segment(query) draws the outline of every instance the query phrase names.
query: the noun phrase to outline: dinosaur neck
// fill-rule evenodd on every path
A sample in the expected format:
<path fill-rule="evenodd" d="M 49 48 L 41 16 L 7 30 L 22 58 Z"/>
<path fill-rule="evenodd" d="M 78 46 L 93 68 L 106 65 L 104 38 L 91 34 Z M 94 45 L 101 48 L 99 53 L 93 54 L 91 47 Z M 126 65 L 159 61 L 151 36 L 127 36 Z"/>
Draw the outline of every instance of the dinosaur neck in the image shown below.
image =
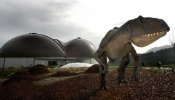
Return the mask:
<path fill-rule="evenodd" d="M 121 40 L 123 36 L 124 37 L 131 38 L 131 34 L 132 35 L 130 31 L 131 29 L 130 30 L 128 26 L 121 26 L 118 30 L 118 36 L 121 36 Z"/>

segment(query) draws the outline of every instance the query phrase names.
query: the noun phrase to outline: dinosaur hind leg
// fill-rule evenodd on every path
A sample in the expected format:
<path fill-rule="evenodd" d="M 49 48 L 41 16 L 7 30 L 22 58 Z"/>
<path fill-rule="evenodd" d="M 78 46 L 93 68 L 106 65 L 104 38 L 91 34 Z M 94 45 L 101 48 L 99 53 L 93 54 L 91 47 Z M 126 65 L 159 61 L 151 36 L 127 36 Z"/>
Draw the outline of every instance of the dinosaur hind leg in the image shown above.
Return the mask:
<path fill-rule="evenodd" d="M 139 63 L 139 58 L 133 46 L 132 46 L 131 50 L 131 54 L 134 60 L 134 65 L 132 75 L 133 73 L 132 78 L 134 80 L 138 80 L 138 75 L 139 71 L 138 73 Z"/>
<path fill-rule="evenodd" d="M 138 80 L 138 75 L 139 71 L 138 73 L 139 63 L 139 58 L 134 48 L 131 43 L 129 43 L 125 45 L 125 49 L 128 49 L 132 56 L 134 60 L 134 65 L 132 75 L 132 79 L 134 80 Z"/>
<path fill-rule="evenodd" d="M 106 90 L 107 89 L 106 82 L 106 75 L 108 71 L 107 56 L 106 58 L 105 52 L 103 52 L 99 50 L 98 49 L 94 56 L 94 60 L 95 58 L 96 60 L 100 65 L 100 69 L 99 67 L 101 77 L 100 82 L 100 89 L 104 89 L 103 88 Z"/>
<path fill-rule="evenodd" d="M 127 81 L 124 79 L 125 73 L 125 69 L 129 63 L 130 59 L 129 61 L 129 55 L 128 55 L 124 57 L 123 57 L 120 63 L 118 71 L 118 83 L 121 84 L 119 83 L 124 83 Z"/>

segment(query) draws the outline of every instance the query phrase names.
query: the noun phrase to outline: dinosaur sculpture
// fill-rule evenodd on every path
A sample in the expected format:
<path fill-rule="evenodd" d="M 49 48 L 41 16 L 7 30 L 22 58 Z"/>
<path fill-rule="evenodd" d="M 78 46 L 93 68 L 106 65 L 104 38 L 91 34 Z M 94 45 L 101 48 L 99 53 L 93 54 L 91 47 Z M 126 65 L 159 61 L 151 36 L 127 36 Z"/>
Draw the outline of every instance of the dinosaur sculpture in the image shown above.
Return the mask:
<path fill-rule="evenodd" d="M 121 60 L 118 71 L 119 75 L 118 76 L 118 84 L 126 82 L 125 78 L 124 80 L 125 68 L 129 62 L 129 54 L 130 56 L 130 53 L 134 60 L 134 65 L 132 75 L 132 79 L 134 80 L 138 80 L 138 73 L 139 59 L 137 54 L 133 46 L 132 47 L 132 43 L 136 45 L 136 46 L 143 47 L 148 45 L 152 43 L 160 38 L 166 34 L 170 29 L 166 22 L 164 20 L 156 18 L 146 17 L 139 16 L 139 17 L 128 21 L 125 23 L 120 27 L 116 27 L 108 32 L 107 33 L 105 37 L 102 40 L 97 51 L 94 55 L 94 57 L 96 60 L 100 65 L 101 80 L 100 85 L 100 89 L 105 88 L 103 89 L 107 89 L 106 82 L 106 75 L 108 71 L 108 67 L 107 58 L 109 58 L 109 60 L 114 60 L 122 58 L 121 59 Z"/>

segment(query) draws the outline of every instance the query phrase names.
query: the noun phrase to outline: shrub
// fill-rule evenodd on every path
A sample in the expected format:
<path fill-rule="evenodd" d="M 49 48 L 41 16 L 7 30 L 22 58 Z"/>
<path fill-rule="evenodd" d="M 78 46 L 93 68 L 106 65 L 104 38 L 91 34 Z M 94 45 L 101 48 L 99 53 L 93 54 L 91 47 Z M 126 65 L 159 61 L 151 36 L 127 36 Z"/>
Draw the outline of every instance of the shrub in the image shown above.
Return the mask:
<path fill-rule="evenodd" d="M 51 76 L 56 77 L 68 76 L 77 75 L 81 73 L 77 73 L 68 71 L 60 71 L 56 73 Z"/>
<path fill-rule="evenodd" d="M 38 75 L 50 73 L 50 71 L 46 68 L 48 67 L 40 64 L 38 65 L 36 65 L 32 67 L 32 68 L 28 70 L 28 72 L 34 75 Z"/>
<path fill-rule="evenodd" d="M 86 70 L 85 73 L 98 73 L 99 71 L 100 64 L 99 66 L 99 64 L 95 64 L 93 65 Z"/>
<path fill-rule="evenodd" d="M 36 77 L 35 77 L 28 72 L 26 71 L 21 71 L 17 72 L 10 76 L 10 78 L 2 83 L 2 86 L 12 83 L 22 81 L 32 81 L 36 80 Z"/>

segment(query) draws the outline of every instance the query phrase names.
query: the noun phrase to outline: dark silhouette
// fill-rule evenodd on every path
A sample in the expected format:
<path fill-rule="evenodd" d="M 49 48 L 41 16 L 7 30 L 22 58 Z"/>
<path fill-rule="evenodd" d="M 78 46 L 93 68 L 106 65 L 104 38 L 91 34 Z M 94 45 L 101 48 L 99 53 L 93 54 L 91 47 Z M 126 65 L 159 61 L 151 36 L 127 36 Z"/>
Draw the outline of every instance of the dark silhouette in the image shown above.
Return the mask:
<path fill-rule="evenodd" d="M 166 48 L 168 49 L 163 49 L 156 52 L 152 52 L 144 54 L 140 54 L 139 57 L 143 62 L 144 62 L 145 66 L 155 67 L 156 66 L 157 68 L 157 64 L 159 60 L 161 63 L 161 65 L 171 65 L 175 64 L 175 58 L 174 60 L 175 56 L 174 48 Z"/>
<path fill-rule="evenodd" d="M 146 67 L 145 66 L 144 62 L 140 63 L 142 64 L 142 67 Z"/>
<path fill-rule="evenodd" d="M 161 64 L 161 62 L 159 60 L 157 63 L 157 66 L 160 70 Z"/>

